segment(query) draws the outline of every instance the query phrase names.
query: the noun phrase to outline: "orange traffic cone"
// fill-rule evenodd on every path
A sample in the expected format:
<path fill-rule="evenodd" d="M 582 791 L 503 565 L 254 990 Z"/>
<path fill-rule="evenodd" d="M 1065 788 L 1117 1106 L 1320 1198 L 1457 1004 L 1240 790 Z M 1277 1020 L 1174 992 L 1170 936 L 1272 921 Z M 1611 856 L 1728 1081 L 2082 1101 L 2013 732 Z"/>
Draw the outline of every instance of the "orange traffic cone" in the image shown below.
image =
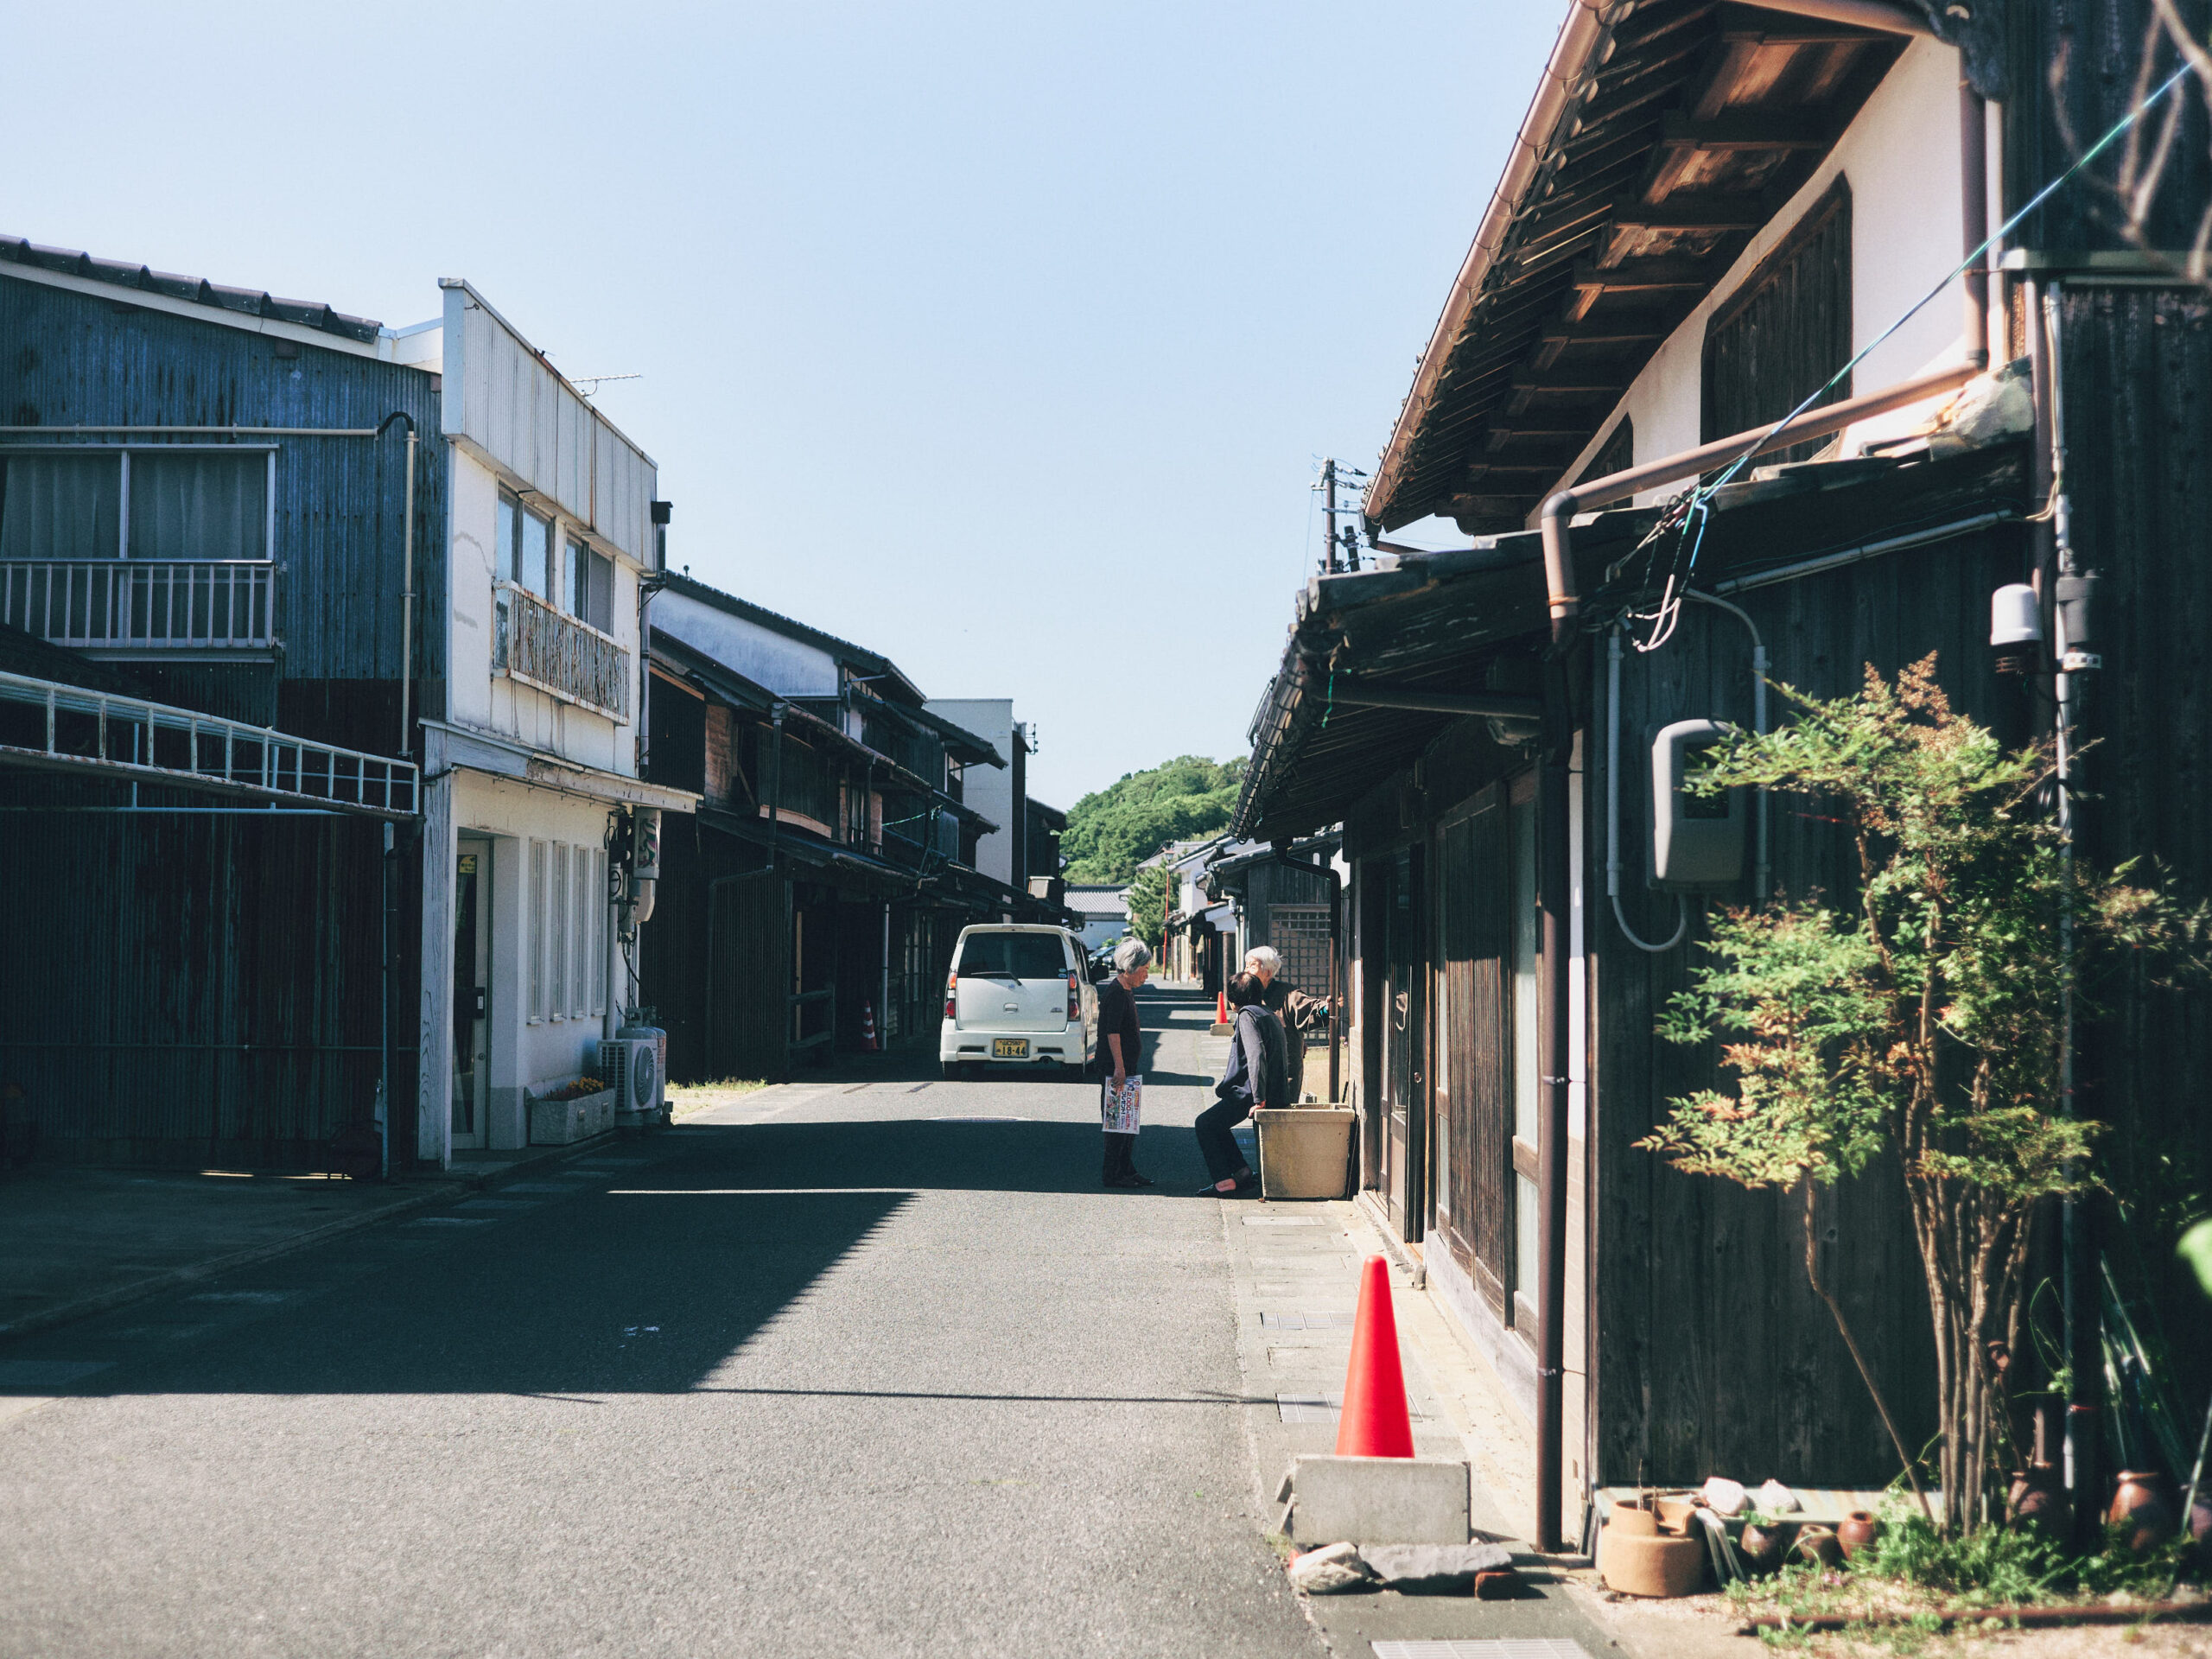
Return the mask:
<path fill-rule="evenodd" d="M 1229 1023 L 1230 1016 L 1224 989 L 1217 992 L 1216 1024 L 1224 1026 Z"/>
<path fill-rule="evenodd" d="M 878 1049 L 873 1011 L 872 1001 L 864 1001 L 861 1052 L 875 1052 Z"/>
<path fill-rule="evenodd" d="M 1336 1453 L 1339 1456 L 1413 1458 L 1414 1452 L 1386 1260 L 1375 1255 L 1365 1261 L 1344 1393 Z"/>

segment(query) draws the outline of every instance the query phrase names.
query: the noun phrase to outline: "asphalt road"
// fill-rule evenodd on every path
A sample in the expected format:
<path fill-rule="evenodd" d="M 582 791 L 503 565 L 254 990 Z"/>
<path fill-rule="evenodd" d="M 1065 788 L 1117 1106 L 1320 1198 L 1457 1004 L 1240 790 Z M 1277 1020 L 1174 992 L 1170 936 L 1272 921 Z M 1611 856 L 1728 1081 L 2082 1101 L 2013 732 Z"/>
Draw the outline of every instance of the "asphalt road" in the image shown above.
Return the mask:
<path fill-rule="evenodd" d="M 1171 1038 L 1148 1093 L 1139 1163 L 1161 1182 L 1149 1193 L 1101 1191 L 1095 1087 L 1046 1080 L 877 1081 L 769 1092 L 436 1216 L 386 1225 L 111 1316 L 0 1346 L 0 1391 L 66 1395 L 0 1423 L 0 1653 L 15 1656 L 565 1655 L 1319 1655 L 1323 1651 L 1267 1549 L 1242 1414 L 1231 1294 L 1218 1205 L 1189 1196 L 1204 1175 L 1187 1124 L 1208 1095 L 1173 1069 L 1196 1045 Z"/>

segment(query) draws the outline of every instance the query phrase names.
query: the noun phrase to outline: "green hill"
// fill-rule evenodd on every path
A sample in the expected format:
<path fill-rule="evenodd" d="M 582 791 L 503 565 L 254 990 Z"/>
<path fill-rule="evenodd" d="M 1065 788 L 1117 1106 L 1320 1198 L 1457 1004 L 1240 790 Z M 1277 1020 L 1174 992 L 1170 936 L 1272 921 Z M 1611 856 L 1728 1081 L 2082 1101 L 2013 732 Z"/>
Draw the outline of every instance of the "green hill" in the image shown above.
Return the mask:
<path fill-rule="evenodd" d="M 1122 883 L 1130 880 L 1137 865 L 1170 842 L 1215 834 L 1228 826 L 1247 764 L 1241 757 L 1224 765 L 1201 757 L 1182 756 L 1147 771 L 1129 773 L 1105 790 L 1085 795 L 1071 809 L 1060 846 L 1067 862 L 1065 879 L 1078 883 Z"/>

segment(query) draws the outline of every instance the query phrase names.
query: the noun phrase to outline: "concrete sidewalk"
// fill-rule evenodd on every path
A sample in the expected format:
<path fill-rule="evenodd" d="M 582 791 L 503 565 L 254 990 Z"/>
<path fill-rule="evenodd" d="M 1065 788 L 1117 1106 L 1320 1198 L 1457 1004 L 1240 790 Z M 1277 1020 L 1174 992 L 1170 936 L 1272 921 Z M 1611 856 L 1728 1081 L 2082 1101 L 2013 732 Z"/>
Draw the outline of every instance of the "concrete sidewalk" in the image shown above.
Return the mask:
<path fill-rule="evenodd" d="M 609 1143 L 611 1135 L 576 1145 L 458 1154 L 451 1171 L 411 1173 L 381 1185 L 318 1173 L 34 1166 L 0 1178 L 0 1337 L 20 1336 L 125 1305 L 140 1298 L 283 1254 L 410 1211 L 452 1204 L 528 1168 L 537 1169 Z"/>

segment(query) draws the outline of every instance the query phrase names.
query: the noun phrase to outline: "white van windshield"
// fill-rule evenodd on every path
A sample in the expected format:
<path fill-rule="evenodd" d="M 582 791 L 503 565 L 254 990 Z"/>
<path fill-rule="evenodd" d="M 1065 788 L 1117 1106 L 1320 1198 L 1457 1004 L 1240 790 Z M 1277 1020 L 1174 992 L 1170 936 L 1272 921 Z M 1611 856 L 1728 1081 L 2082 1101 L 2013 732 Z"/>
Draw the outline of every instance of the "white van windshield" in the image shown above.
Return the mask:
<path fill-rule="evenodd" d="M 1059 977 L 1067 972 L 1061 941 L 1054 935 L 1027 932 L 986 932 L 968 934 L 963 944 L 960 958 L 953 971 L 961 976 L 1006 977 L 1027 980 Z"/>

